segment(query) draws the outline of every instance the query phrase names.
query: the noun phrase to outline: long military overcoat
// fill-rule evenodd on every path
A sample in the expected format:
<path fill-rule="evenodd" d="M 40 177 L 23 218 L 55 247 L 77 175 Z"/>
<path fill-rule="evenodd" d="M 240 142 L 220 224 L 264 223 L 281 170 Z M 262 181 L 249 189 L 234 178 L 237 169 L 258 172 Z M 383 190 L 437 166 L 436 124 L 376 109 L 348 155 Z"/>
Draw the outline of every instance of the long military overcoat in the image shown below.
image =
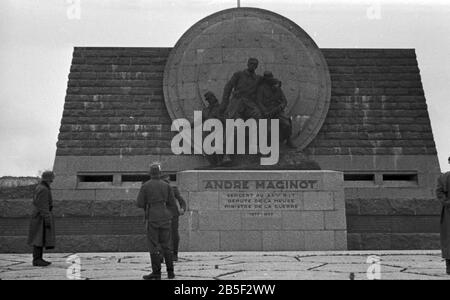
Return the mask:
<path fill-rule="evenodd" d="M 31 246 L 44 247 L 47 249 L 51 249 L 55 247 L 55 226 L 52 211 L 53 203 L 50 186 L 45 182 L 41 182 L 35 189 L 33 197 L 33 209 L 30 223 L 28 239 L 28 244 Z"/>
<path fill-rule="evenodd" d="M 436 193 L 438 198 L 442 204 L 442 208 L 440 221 L 441 239 L 442 257 L 446 259 L 450 259 L 450 197 L 449 193 L 450 187 L 450 172 L 441 175 L 438 179 L 438 181 Z"/>

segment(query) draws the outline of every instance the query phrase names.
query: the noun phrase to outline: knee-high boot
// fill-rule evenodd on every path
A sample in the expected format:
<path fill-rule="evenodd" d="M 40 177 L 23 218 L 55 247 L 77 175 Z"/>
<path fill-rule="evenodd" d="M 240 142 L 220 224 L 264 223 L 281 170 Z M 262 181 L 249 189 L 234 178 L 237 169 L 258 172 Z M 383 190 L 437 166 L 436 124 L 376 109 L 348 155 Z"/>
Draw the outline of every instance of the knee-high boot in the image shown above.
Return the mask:
<path fill-rule="evenodd" d="M 148 280 L 160 280 L 161 278 L 161 258 L 159 253 L 155 253 L 157 254 L 150 254 L 151 260 L 152 269 L 152 273 L 148 275 L 144 275 L 143 278 L 143 279 Z"/>
<path fill-rule="evenodd" d="M 172 253 L 170 250 L 167 250 L 163 252 L 165 260 L 166 266 L 166 267 L 169 279 L 173 279 L 175 277 L 174 270 L 173 258 Z"/>
<path fill-rule="evenodd" d="M 446 272 L 449 276 L 450 274 L 450 259 L 446 259 Z"/>
<path fill-rule="evenodd" d="M 39 247 L 35 246 L 33 248 L 33 260 L 32 262 L 33 266 L 45 267 L 49 265 L 50 265 L 50 263 L 46 261 L 43 260 L 43 247 Z"/>
<path fill-rule="evenodd" d="M 38 259 L 42 259 L 43 255 L 43 248 L 41 247 L 34 246 L 33 249 L 33 261 L 37 261 Z"/>

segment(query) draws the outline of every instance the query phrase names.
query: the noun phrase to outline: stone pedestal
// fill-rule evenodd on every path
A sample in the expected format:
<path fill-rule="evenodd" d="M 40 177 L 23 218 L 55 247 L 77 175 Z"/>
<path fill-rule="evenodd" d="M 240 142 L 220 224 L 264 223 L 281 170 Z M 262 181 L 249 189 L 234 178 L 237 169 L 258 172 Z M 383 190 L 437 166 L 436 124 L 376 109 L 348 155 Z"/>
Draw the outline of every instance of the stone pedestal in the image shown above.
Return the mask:
<path fill-rule="evenodd" d="M 343 173 L 332 171 L 298 171 L 294 170 L 280 171 L 195 170 L 179 172 L 177 177 L 179 190 L 188 202 L 188 210 L 181 221 L 185 226 L 181 227 L 182 243 L 181 248 L 185 251 L 245 251 L 340 250 L 347 250 L 347 235 L 343 181 Z"/>

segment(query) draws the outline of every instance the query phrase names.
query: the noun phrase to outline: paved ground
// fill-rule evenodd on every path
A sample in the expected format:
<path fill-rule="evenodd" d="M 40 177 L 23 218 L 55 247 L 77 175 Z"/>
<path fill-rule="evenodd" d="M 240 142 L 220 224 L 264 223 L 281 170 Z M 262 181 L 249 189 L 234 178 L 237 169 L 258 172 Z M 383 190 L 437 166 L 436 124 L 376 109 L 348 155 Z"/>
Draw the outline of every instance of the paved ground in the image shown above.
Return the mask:
<path fill-rule="evenodd" d="M 360 252 L 345 251 L 347 252 L 196 252 L 180 253 L 180 260 L 175 267 L 178 280 L 209 280 L 220 279 L 224 280 L 247 279 L 263 280 L 268 279 L 336 279 L 347 280 L 353 276 L 355 280 L 368 279 L 366 271 L 370 268 L 374 277 L 381 276 L 381 279 L 450 279 L 450 276 L 445 274 L 445 264 L 440 256 L 440 251 L 382 251 Z M 149 255 L 145 253 L 80 253 L 76 254 L 79 259 L 81 270 L 81 279 L 141 279 L 142 275 L 149 273 Z M 30 255 L 22 254 L 0 254 L 0 279 L 67 279 L 67 269 L 76 270 L 74 254 L 51 254 L 45 255 L 46 259 L 53 262 L 51 266 L 44 268 L 32 267 L 30 263 Z M 379 257 L 379 266 L 375 259 L 368 257 L 372 255 Z M 166 276 L 164 268 L 163 278 Z"/>

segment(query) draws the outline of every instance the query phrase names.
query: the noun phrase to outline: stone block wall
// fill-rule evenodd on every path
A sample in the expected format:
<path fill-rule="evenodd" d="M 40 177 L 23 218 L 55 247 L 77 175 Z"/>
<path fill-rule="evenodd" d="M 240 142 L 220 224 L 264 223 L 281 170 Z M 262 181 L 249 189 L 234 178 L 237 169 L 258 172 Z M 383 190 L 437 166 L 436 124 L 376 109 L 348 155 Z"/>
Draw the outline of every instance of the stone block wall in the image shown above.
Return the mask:
<path fill-rule="evenodd" d="M 414 249 L 440 249 L 440 243 L 439 230 L 441 206 L 439 201 L 435 199 L 374 199 L 346 199 L 348 231 L 348 241 L 349 249 L 358 250 L 393 249 L 397 250 Z"/>
<path fill-rule="evenodd" d="M 189 202 L 190 211 L 180 218 L 180 251 L 200 251 L 202 247 L 207 247 L 213 251 L 219 251 L 222 244 L 231 248 L 250 247 L 248 243 L 262 243 L 267 249 L 278 250 L 305 250 L 307 242 L 312 247 L 314 238 L 331 241 L 331 236 L 326 229 L 320 234 L 318 228 L 340 228 L 344 219 L 335 216 L 332 211 L 325 212 L 327 221 L 322 224 L 313 209 L 308 216 L 304 215 L 296 219 L 285 212 L 261 219 L 253 219 L 237 216 L 229 222 L 220 221 L 221 227 L 214 227 L 218 230 L 199 230 L 217 218 L 217 214 L 201 215 L 198 211 L 210 204 L 196 194 L 191 194 L 195 201 L 183 194 Z M 440 203 L 433 199 L 346 199 L 346 219 L 347 231 L 335 231 L 338 240 L 348 239 L 348 250 L 389 250 L 412 249 L 439 249 L 439 225 Z M 55 200 L 54 207 L 57 238 L 57 252 L 147 251 L 147 244 L 143 219 L 143 212 L 135 207 L 134 199 L 98 201 L 78 199 L 80 200 Z M 27 253 L 31 250 L 26 244 L 31 208 L 31 199 L 0 199 L 0 253 Z M 236 228 L 245 228 L 245 235 Z M 282 228 L 287 229 L 280 235 Z M 301 227 L 309 229 L 296 230 Z"/>
<path fill-rule="evenodd" d="M 171 120 L 165 105 L 163 93 L 163 72 L 171 48 L 82 47 L 74 47 L 73 55 L 57 147 L 57 157 L 72 156 L 116 156 L 171 155 L 170 141 L 174 134 L 170 129 Z M 411 49 L 321 49 L 329 68 L 332 84 L 330 106 L 323 126 L 306 151 L 313 155 L 437 155 L 415 50 Z"/>

